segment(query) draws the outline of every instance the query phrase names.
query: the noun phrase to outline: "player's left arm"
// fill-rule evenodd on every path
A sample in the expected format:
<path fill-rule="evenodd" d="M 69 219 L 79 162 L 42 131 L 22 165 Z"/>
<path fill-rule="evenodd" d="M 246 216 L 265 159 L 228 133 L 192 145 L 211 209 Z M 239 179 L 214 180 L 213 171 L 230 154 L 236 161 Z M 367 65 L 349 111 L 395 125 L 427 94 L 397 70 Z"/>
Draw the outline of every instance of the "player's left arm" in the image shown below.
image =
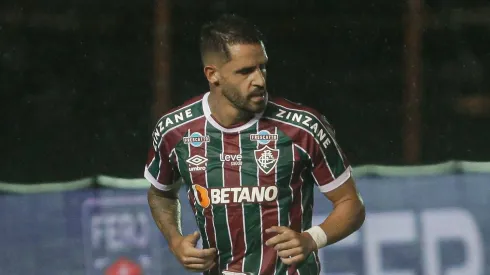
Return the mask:
<path fill-rule="evenodd" d="M 283 263 L 290 265 L 299 263 L 306 259 L 310 253 L 330 244 L 340 241 L 359 229 L 363 224 L 365 217 L 365 208 L 359 192 L 358 192 L 353 178 L 349 177 L 344 183 L 337 188 L 323 194 L 333 203 L 333 210 L 327 218 L 320 224 L 311 228 L 304 232 L 300 233 L 286 227 L 280 227 L 274 226 L 266 230 L 269 233 L 277 233 L 277 235 L 266 242 L 266 245 L 272 246 L 278 251 L 278 255 L 281 259 Z"/>
<path fill-rule="evenodd" d="M 346 157 L 335 138 L 335 134 L 326 121 L 321 121 L 322 128 L 328 132 L 329 143 L 325 139 L 312 141 L 305 149 L 311 161 L 312 167 L 312 175 L 319 189 L 333 204 L 333 210 L 327 218 L 320 224 L 300 233 L 284 227 L 273 227 L 268 231 L 278 233 L 278 235 L 270 239 L 266 244 L 274 246 L 282 260 L 286 264 L 292 264 L 301 262 L 312 252 L 321 248 L 339 241 L 345 238 L 360 228 L 364 222 L 365 216 L 365 208 L 361 197 L 351 173 L 351 167 Z"/>
<path fill-rule="evenodd" d="M 313 166 L 312 169 L 312 174 L 320 191 L 330 200 L 333 205 L 333 210 L 330 214 L 321 224 L 314 226 L 306 231 L 310 234 L 315 241 L 317 249 L 337 242 L 345 238 L 360 228 L 364 222 L 365 216 L 365 209 L 363 201 L 352 176 L 352 168 L 338 141 L 336 139 L 334 131 L 323 115 L 318 121 L 327 132 L 330 143 L 325 143 L 317 138 L 317 146 L 310 147 L 310 154 Z"/>
<path fill-rule="evenodd" d="M 306 231 L 314 237 L 322 239 L 316 241 L 321 243 L 316 243 L 317 249 L 337 242 L 345 238 L 359 229 L 362 225 L 365 219 L 365 208 L 360 194 L 356 187 L 355 180 L 350 176 L 342 185 L 331 191 L 323 193 L 333 204 L 333 210 L 330 214 L 318 227 L 314 227 Z M 321 236 L 313 236 L 316 234 Z M 320 228 L 323 232 L 319 231 Z"/>

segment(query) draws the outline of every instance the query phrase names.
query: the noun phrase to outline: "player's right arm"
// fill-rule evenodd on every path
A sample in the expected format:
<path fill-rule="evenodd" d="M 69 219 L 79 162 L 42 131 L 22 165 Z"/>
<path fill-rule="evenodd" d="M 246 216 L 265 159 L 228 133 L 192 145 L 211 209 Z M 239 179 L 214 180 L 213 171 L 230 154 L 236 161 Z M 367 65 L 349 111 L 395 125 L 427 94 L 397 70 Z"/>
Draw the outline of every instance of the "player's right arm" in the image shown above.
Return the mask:
<path fill-rule="evenodd" d="M 164 236 L 168 243 L 170 248 L 175 247 L 178 242 L 183 238 L 181 226 L 181 210 L 180 201 L 178 197 L 178 188 L 167 191 L 158 190 L 154 185 L 151 185 L 148 191 L 148 201 L 152 216 L 156 224 Z"/>
<path fill-rule="evenodd" d="M 181 208 L 178 193 L 180 185 L 176 180 L 178 173 L 171 163 L 169 154 L 165 147 L 165 143 L 160 140 L 154 143 L 150 150 L 148 160 L 145 169 L 145 178 L 150 181 L 151 185 L 148 191 L 148 201 L 152 216 L 155 222 L 167 241 L 172 252 L 183 266 L 188 270 L 196 272 L 202 272 L 211 269 L 215 264 L 216 252 L 216 248 L 206 249 L 200 249 L 196 248 L 197 242 L 200 236 L 198 232 L 185 236 L 182 235 L 181 222 Z"/>
<path fill-rule="evenodd" d="M 198 232 L 182 237 L 181 222 L 181 211 L 180 202 L 178 196 L 178 189 L 174 189 L 169 191 L 163 191 L 158 189 L 152 185 L 148 191 L 148 201 L 152 215 L 158 227 L 166 239 L 172 252 L 183 266 L 188 270 L 198 272 L 206 271 L 212 268 L 215 264 L 216 248 L 206 249 L 200 249 L 196 248 L 197 242 L 200 236 Z"/>

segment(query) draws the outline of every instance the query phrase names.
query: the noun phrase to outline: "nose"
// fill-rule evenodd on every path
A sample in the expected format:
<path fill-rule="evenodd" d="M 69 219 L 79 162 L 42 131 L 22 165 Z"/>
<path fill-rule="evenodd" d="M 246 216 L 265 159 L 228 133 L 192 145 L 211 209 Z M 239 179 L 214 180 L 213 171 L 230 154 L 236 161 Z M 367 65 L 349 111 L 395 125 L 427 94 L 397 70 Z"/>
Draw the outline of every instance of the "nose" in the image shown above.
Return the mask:
<path fill-rule="evenodd" d="M 252 85 L 258 87 L 265 87 L 266 79 L 266 72 L 259 67 L 254 71 L 254 72 L 252 75 Z"/>

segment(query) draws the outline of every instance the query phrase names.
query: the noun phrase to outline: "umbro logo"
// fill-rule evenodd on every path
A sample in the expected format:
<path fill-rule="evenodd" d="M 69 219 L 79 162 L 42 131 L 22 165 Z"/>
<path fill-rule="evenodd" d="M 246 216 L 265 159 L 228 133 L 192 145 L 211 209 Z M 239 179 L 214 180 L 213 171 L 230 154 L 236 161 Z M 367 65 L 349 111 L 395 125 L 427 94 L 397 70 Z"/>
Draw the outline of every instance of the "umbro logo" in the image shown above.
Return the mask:
<path fill-rule="evenodd" d="M 208 160 L 208 159 L 199 155 L 195 155 L 185 161 L 189 164 L 189 170 L 190 172 L 195 171 L 202 171 L 206 169 L 206 166 L 204 165 Z"/>
<path fill-rule="evenodd" d="M 186 160 L 186 162 L 192 165 L 197 166 L 206 163 L 208 159 L 204 157 L 197 155 L 194 156 Z"/>

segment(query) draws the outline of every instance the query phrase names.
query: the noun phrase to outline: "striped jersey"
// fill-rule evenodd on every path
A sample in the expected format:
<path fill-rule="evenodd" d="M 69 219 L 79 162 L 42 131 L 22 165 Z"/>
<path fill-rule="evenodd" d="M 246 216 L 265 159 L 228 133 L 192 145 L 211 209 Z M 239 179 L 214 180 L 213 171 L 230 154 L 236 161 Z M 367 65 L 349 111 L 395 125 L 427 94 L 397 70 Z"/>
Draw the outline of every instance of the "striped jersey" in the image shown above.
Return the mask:
<path fill-rule="evenodd" d="M 180 186 L 177 179 L 182 177 L 202 238 L 203 248 L 217 248 L 218 257 L 216 266 L 205 274 L 213 275 L 228 271 L 259 275 L 297 274 L 301 275 L 320 274 L 320 262 L 315 252 L 300 264 L 289 266 L 282 263 L 274 249 L 265 245 L 266 241 L 275 235 L 264 232 L 272 226 L 286 226 L 300 233 L 312 226 L 313 193 L 315 186 L 323 193 L 333 190 L 346 181 L 351 175 L 351 167 L 334 137 L 334 132 L 324 117 L 315 110 L 280 98 L 268 98 L 265 110 L 249 121 L 233 128 L 224 128 L 212 116 L 208 102 L 208 92 L 163 115 L 157 123 L 152 135 L 152 143 L 144 175 L 156 188 L 166 191 Z"/>

